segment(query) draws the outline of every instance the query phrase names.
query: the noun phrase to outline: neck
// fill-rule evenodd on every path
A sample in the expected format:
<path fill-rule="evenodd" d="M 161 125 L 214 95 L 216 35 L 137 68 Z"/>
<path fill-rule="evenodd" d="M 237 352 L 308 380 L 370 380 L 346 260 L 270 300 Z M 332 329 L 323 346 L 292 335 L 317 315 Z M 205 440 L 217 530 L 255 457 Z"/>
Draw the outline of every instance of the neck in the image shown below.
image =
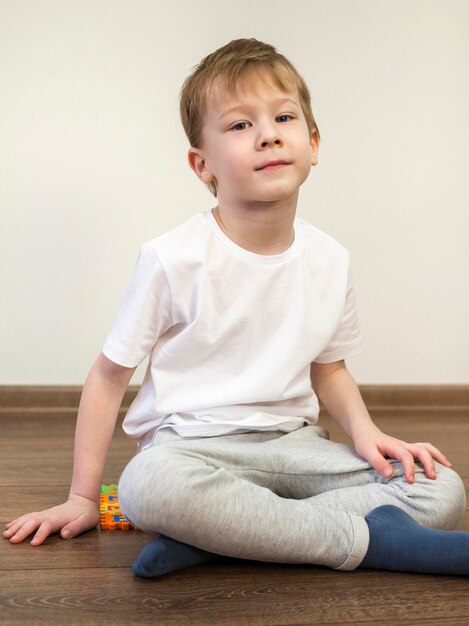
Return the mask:
<path fill-rule="evenodd" d="M 228 204 L 221 201 L 219 205 L 213 209 L 213 214 L 222 231 L 236 244 L 251 252 L 268 255 L 280 254 L 288 249 L 292 245 L 294 238 L 294 230 L 293 225 L 296 213 L 296 202 L 275 207 L 269 206 L 251 207 L 247 208 Z"/>

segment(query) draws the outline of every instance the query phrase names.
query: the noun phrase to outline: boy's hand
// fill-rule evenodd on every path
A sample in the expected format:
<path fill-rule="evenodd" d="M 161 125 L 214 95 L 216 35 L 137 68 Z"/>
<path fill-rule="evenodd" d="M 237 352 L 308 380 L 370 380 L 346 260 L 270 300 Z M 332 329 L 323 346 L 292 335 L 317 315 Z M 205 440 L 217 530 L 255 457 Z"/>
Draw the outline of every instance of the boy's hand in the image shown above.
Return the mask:
<path fill-rule="evenodd" d="M 358 454 L 368 461 L 382 476 L 389 478 L 392 474 L 392 467 L 385 457 L 389 457 L 400 461 L 403 465 L 407 482 L 413 483 L 415 478 L 415 459 L 419 460 L 423 467 L 428 478 L 436 479 L 435 460 L 448 467 L 452 465 L 440 451 L 430 443 L 409 443 L 387 435 L 374 426 L 355 435 L 353 439 L 355 448 Z"/>
<path fill-rule="evenodd" d="M 97 503 L 81 496 L 72 495 L 66 503 L 38 512 L 28 513 L 6 524 L 6 529 L 2 535 L 12 543 L 20 543 L 30 535 L 37 530 L 31 542 L 32 546 L 41 545 L 50 534 L 59 531 L 62 538 L 67 539 L 78 535 L 95 527 L 99 520 L 99 507 Z"/>

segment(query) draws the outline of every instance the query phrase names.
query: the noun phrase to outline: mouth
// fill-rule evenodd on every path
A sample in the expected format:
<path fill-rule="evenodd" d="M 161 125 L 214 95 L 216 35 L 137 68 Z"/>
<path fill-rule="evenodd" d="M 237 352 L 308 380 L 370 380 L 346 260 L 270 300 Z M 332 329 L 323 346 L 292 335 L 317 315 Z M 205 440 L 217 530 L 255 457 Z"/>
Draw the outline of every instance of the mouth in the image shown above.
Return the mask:
<path fill-rule="evenodd" d="M 279 169 L 285 166 L 290 164 L 291 163 L 281 160 L 277 160 L 275 161 L 271 161 L 264 164 L 260 167 L 255 169 L 257 170 L 255 171 L 266 170 L 272 170 Z"/>

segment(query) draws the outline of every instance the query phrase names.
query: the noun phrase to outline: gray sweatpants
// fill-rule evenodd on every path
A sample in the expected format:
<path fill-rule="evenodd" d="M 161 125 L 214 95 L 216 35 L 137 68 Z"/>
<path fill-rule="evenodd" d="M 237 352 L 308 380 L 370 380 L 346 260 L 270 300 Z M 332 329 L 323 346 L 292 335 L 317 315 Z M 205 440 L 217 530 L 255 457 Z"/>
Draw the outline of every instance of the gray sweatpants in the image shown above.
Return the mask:
<path fill-rule="evenodd" d="M 395 473 L 386 480 L 349 446 L 330 441 L 326 429 L 310 425 L 289 433 L 277 431 L 240 433 L 208 438 L 181 438 L 170 428 L 156 432 L 152 446 L 138 453 L 125 468 L 119 483 L 119 499 L 123 513 L 136 526 L 149 533 L 161 533 L 179 541 L 225 556 L 275 562 L 316 564 L 349 571 L 357 567 L 365 556 L 370 538 L 364 515 L 384 503 L 398 506 L 423 525 L 435 528 L 453 529 L 464 514 L 466 501 L 463 483 L 454 471 L 437 464 L 437 480 L 429 480 L 418 464 L 414 484 L 406 483 L 401 463 L 391 460 Z"/>

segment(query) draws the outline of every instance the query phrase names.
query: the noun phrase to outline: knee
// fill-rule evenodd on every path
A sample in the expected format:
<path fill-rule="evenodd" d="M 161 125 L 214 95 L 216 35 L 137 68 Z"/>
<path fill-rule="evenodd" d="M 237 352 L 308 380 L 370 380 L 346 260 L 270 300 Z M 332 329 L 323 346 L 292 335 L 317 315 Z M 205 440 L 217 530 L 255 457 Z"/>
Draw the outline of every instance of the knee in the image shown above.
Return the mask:
<path fill-rule="evenodd" d="M 465 488 L 462 480 L 458 474 L 453 470 L 441 465 L 437 464 L 437 478 L 434 482 L 437 491 L 432 513 L 431 525 L 436 528 L 447 529 L 447 530 L 454 529 L 463 517 L 466 507 L 466 497 Z"/>
<path fill-rule="evenodd" d="M 171 507 L 171 485 L 167 484 L 171 475 L 167 455 L 163 447 L 151 448 L 136 455 L 128 464 L 120 477 L 118 486 L 119 502 L 122 512 L 129 521 L 142 530 L 151 533 L 164 532 L 165 519 Z"/>
<path fill-rule="evenodd" d="M 143 530 L 142 523 L 142 503 L 144 503 L 142 479 L 141 470 L 141 456 L 145 452 L 141 452 L 134 457 L 126 466 L 118 482 L 118 497 L 121 510 L 124 516 L 134 525 Z"/>

